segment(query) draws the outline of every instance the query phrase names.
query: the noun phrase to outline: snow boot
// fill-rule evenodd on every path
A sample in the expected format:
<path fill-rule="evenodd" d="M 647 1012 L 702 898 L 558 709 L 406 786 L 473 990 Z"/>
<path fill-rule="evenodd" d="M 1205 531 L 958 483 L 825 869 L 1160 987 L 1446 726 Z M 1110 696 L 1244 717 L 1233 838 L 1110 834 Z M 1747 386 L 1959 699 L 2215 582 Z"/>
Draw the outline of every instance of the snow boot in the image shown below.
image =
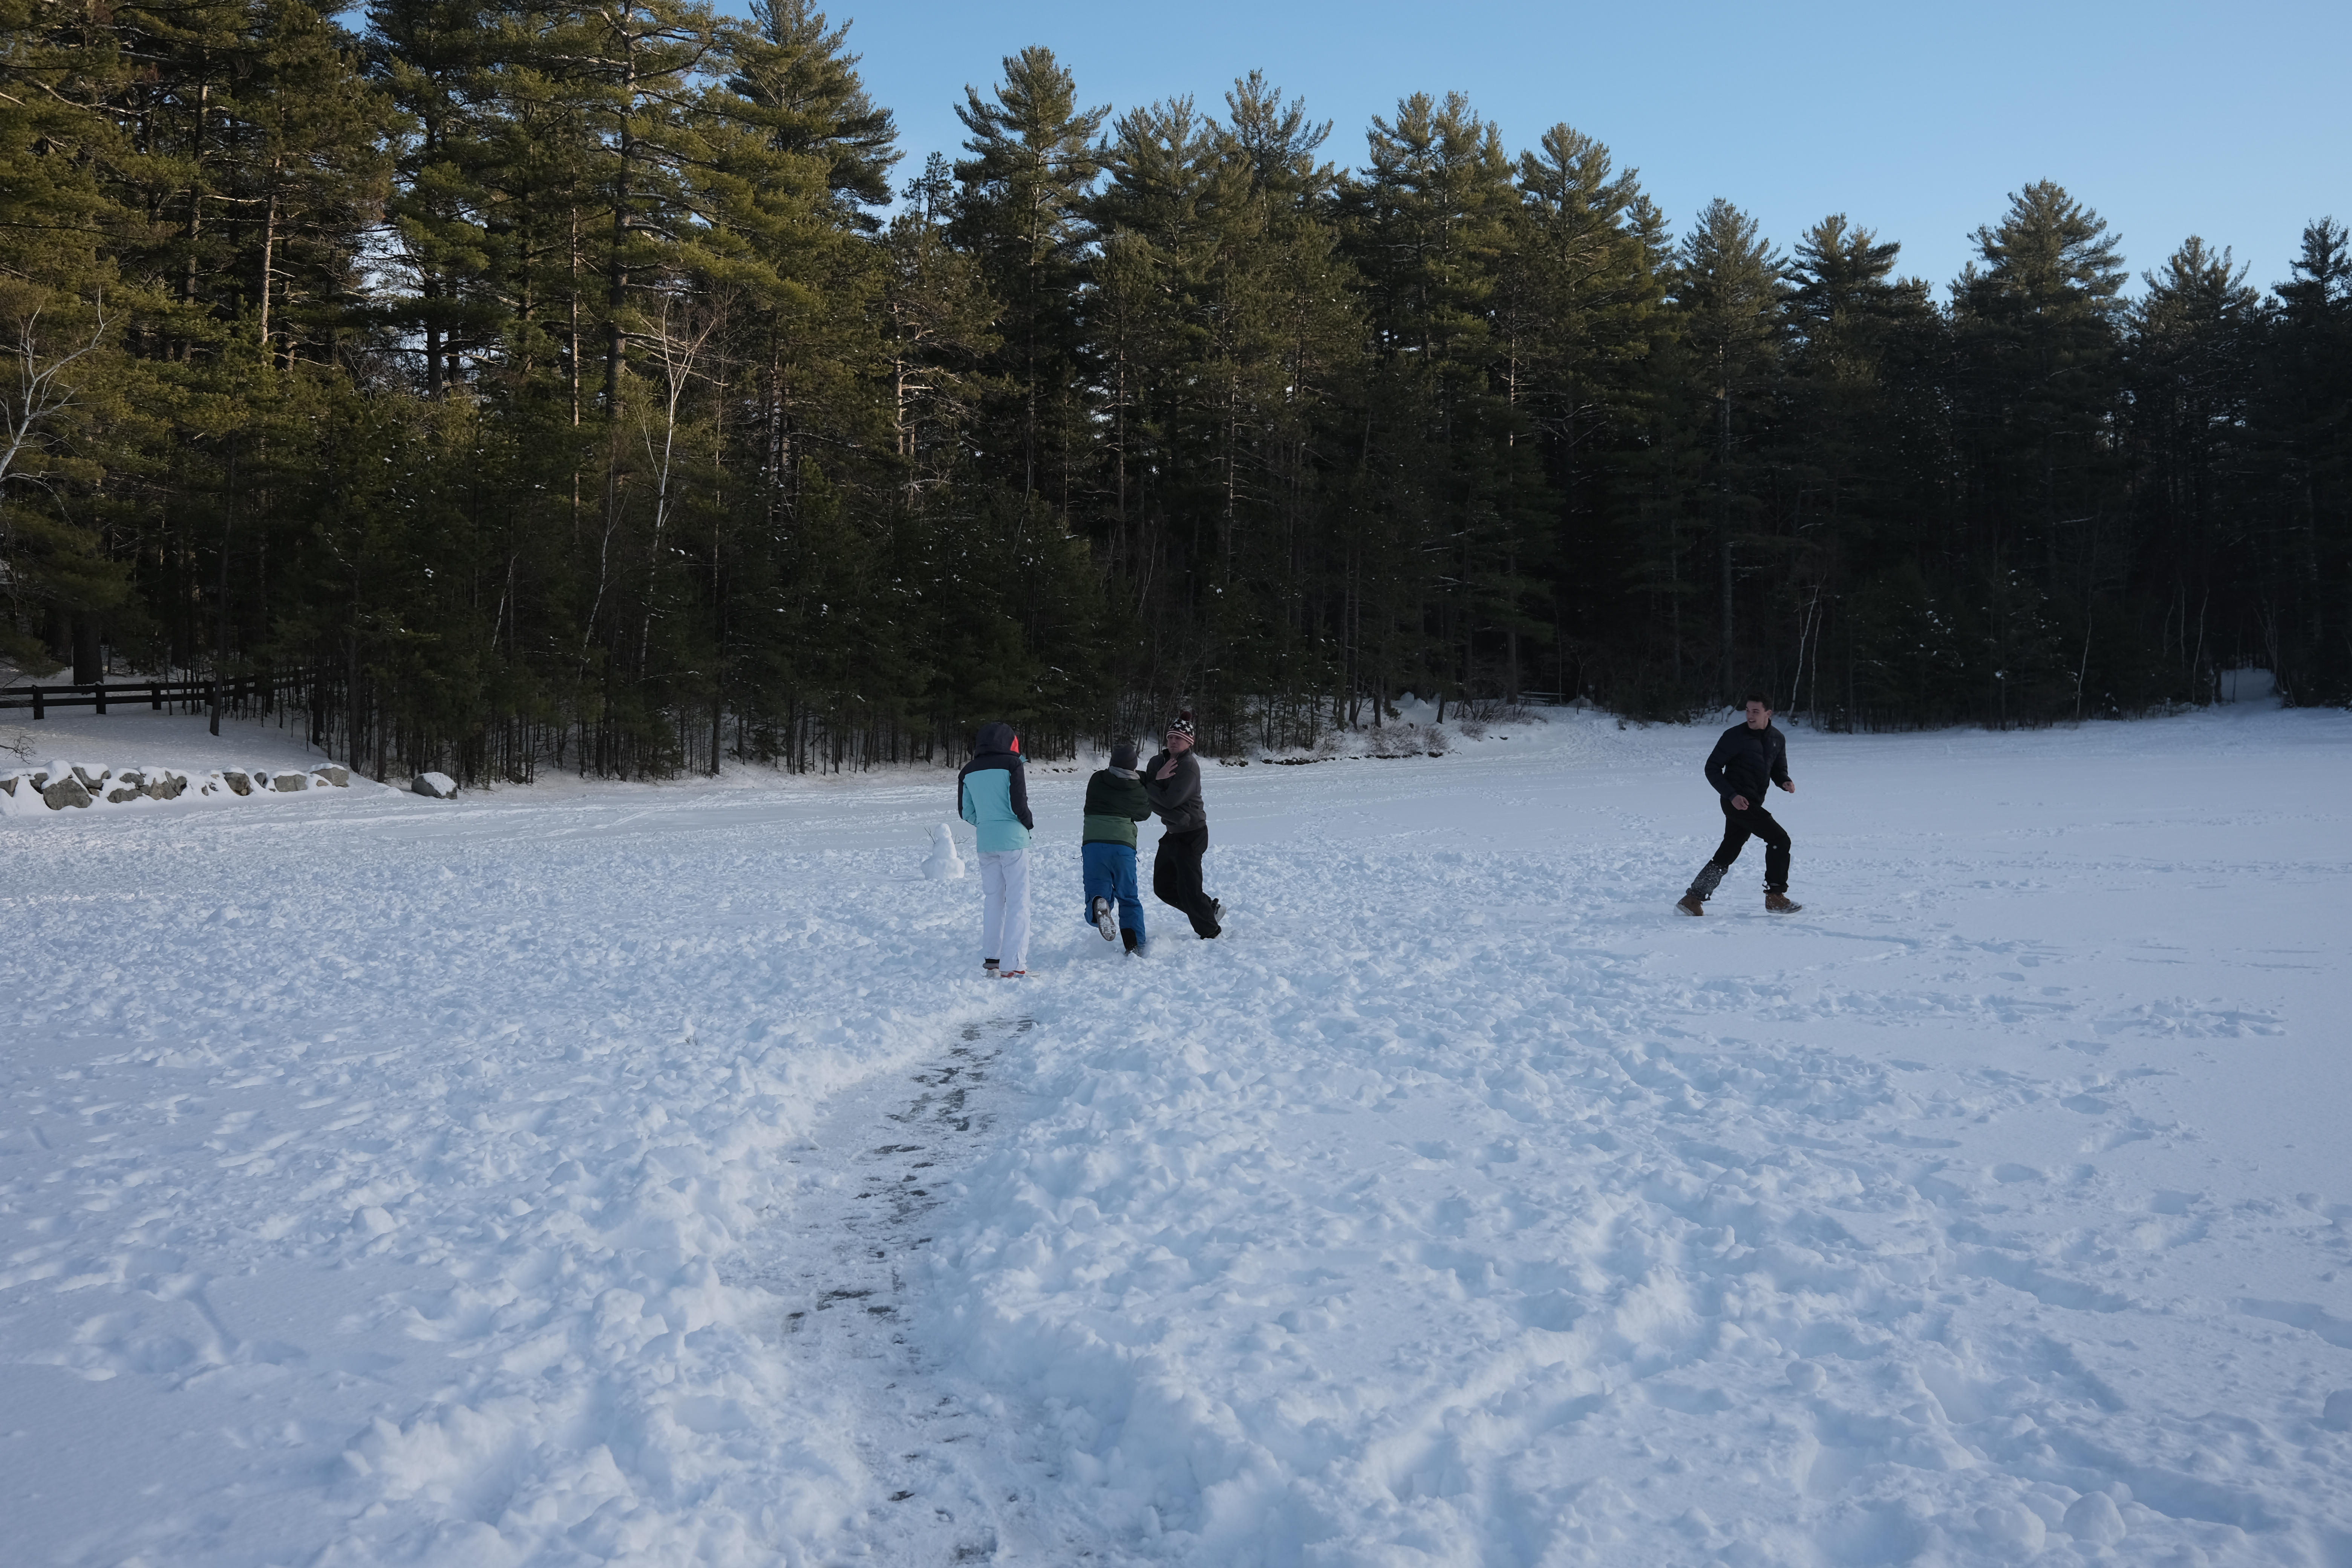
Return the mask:
<path fill-rule="evenodd" d="M 1097 896 L 1092 902 L 1092 915 L 1093 922 L 1106 942 L 1116 940 L 1119 930 L 1117 921 L 1115 906 L 1108 897 Z"/>
<path fill-rule="evenodd" d="M 1791 900 L 1782 892 L 1767 890 L 1765 903 L 1768 912 L 1782 914 L 1799 912 L 1803 906 Z"/>
<path fill-rule="evenodd" d="M 999 959 L 990 958 L 983 961 L 983 978 L 998 978 L 1001 972 Z"/>
<path fill-rule="evenodd" d="M 1685 893 L 1674 906 L 1680 911 L 1692 916 L 1703 916 L 1705 904 L 1719 885 L 1727 868 L 1711 861 L 1703 867 Z"/>
<path fill-rule="evenodd" d="M 1139 954 L 1142 950 L 1143 944 L 1134 931 L 1122 928 L 1119 933 L 1123 942 L 1125 952 L 1130 956 Z"/>

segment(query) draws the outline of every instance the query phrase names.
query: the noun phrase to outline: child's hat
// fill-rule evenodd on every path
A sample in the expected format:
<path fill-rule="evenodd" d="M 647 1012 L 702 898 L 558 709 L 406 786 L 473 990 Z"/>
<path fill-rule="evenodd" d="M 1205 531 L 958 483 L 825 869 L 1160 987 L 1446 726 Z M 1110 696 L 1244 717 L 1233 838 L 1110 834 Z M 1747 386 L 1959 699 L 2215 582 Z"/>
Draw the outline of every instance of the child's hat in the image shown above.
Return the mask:
<path fill-rule="evenodd" d="M 1115 769 L 1134 770 L 1138 763 L 1138 746 L 1131 741 L 1122 741 L 1116 743 L 1111 750 L 1108 765 Z"/>

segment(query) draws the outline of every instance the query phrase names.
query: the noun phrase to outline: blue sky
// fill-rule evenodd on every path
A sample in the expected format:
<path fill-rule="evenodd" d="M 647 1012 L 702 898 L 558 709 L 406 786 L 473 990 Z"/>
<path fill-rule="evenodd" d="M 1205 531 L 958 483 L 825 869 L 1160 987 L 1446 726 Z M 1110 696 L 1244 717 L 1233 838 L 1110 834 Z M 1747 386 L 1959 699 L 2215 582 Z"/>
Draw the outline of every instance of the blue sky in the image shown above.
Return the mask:
<path fill-rule="evenodd" d="M 2000 215 L 2008 193 L 2038 177 L 2055 179 L 2109 219 L 2135 273 L 2156 267 L 2190 232 L 2233 248 L 2259 286 L 2283 279 L 2305 221 L 2326 215 L 2352 223 L 2352 4 L 2052 4 L 1603 6 L 1504 0 L 1444 7 L 1382 0 L 1200 0 L 1184 7 L 1048 0 L 835 0 L 876 97 L 898 113 L 909 174 L 929 149 L 955 153 L 963 134 L 951 111 L 967 81 L 985 89 L 999 79 L 1001 58 L 1030 43 L 1046 43 L 1073 71 L 1087 101 L 1123 108 L 1186 92 L 1215 110 L 1233 78 L 1255 67 L 1335 124 L 1327 153 L 1360 164 L 1365 124 L 1409 91 L 1462 89 L 1517 151 L 1560 120 L 1602 140 L 1681 227 L 1717 194 L 1756 215 L 1783 248 L 1806 224 L 1836 210 L 1904 245 L 1900 269 L 1946 284 L 1971 255 L 1969 232 Z"/>

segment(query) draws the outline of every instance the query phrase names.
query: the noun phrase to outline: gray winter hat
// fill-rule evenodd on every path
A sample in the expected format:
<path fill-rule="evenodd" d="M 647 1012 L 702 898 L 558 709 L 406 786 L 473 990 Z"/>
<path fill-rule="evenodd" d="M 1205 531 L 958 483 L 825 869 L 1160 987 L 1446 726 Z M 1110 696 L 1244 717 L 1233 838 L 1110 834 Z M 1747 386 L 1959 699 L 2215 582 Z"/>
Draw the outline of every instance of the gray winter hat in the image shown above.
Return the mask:
<path fill-rule="evenodd" d="M 1108 765 L 1114 769 L 1134 770 L 1138 763 L 1138 748 L 1135 742 L 1123 740 L 1114 744 L 1110 753 Z"/>

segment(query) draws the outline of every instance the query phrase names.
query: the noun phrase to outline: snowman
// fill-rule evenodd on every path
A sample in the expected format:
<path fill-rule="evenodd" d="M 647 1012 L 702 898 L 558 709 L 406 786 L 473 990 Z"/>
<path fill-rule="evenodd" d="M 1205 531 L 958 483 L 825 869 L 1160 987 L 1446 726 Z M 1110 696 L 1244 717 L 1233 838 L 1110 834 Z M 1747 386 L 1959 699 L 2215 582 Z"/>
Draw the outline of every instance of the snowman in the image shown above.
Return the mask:
<path fill-rule="evenodd" d="M 934 880 L 960 879 L 964 876 L 965 867 L 959 855 L 950 826 L 942 822 L 932 829 L 930 853 L 921 866 L 926 878 Z"/>

